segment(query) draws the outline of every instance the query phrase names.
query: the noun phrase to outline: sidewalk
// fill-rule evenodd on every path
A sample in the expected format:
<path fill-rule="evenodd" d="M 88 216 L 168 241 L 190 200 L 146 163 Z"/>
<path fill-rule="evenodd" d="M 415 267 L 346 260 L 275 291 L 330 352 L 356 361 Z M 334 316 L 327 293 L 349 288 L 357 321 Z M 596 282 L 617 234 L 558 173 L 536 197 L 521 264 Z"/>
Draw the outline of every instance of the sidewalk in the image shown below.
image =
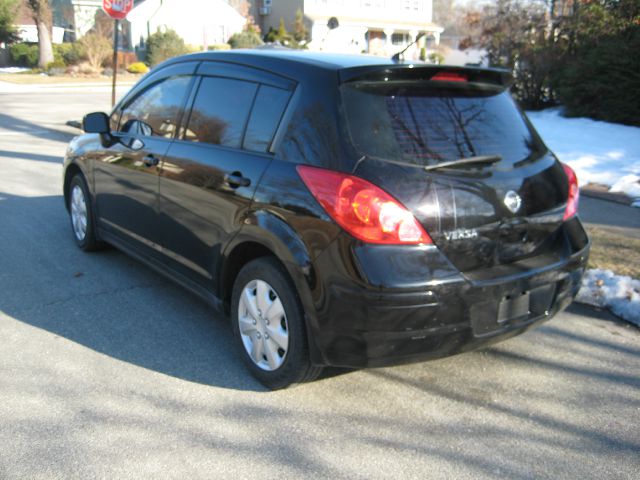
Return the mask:
<path fill-rule="evenodd" d="M 605 201 L 614 202 L 629 206 L 634 202 L 634 198 L 620 192 L 610 192 L 608 185 L 595 184 L 591 183 L 580 187 L 580 191 L 582 195 L 600 199 Z"/>
<path fill-rule="evenodd" d="M 99 92 L 110 91 L 113 86 L 110 82 L 71 83 L 39 84 L 17 84 L 0 80 L 0 94 L 43 92 L 55 92 L 59 91 L 66 92 L 71 91 L 94 92 Z M 129 90 L 136 82 L 127 81 L 117 83 L 117 91 L 123 93 Z"/>

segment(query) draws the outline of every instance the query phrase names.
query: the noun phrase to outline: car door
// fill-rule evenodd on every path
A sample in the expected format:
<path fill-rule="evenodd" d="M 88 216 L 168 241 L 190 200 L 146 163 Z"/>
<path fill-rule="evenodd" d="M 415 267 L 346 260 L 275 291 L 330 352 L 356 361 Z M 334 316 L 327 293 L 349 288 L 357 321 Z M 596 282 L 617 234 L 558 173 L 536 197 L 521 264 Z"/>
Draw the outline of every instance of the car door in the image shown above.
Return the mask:
<path fill-rule="evenodd" d="M 185 118 L 180 136 L 170 147 L 163 164 L 160 182 L 160 221 L 163 233 L 163 250 L 177 270 L 190 279 L 208 288 L 215 288 L 214 278 L 221 251 L 224 246 L 241 227 L 243 216 L 248 211 L 257 183 L 273 157 L 269 148 L 279 122 L 290 98 L 294 84 L 286 80 L 234 66 L 212 64 L 204 64 L 199 70 L 199 83 L 190 102 L 191 110 Z"/>
<path fill-rule="evenodd" d="M 161 75 L 144 88 L 127 98 L 120 109 L 117 131 L 112 133 L 113 140 L 94 164 L 94 177 L 99 228 L 116 236 L 131 247 L 145 250 L 149 253 L 160 254 L 160 241 L 157 220 L 157 207 L 160 169 L 162 161 L 176 132 L 184 105 L 194 78 L 183 68 L 165 76 Z"/>

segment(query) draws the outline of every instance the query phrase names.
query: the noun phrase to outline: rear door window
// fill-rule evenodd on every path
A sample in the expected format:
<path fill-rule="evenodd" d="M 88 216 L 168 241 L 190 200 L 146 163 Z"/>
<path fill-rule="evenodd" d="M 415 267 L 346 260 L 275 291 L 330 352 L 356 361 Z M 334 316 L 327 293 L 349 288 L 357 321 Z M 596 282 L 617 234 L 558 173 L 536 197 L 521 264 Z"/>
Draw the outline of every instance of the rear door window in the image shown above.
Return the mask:
<path fill-rule="evenodd" d="M 243 135 L 258 88 L 256 83 L 233 79 L 213 77 L 203 77 L 195 97 L 193 106 L 184 135 L 184 140 L 238 148 L 242 145 Z"/>
<path fill-rule="evenodd" d="M 423 165 L 432 165 L 441 162 L 476 156 L 499 155 L 507 162 L 514 163 L 528 158 L 545 149 L 532 133 L 508 92 L 473 88 L 435 88 L 409 82 L 389 85 L 378 82 L 357 82 L 343 85 L 342 90 L 349 130 L 355 146 L 365 155 Z"/>
<path fill-rule="evenodd" d="M 261 85 L 259 89 L 247 128 L 243 145 L 244 149 L 260 152 L 267 152 L 270 146 L 277 128 L 280 122 L 291 95 L 290 91 L 275 87 L 265 85 Z"/>

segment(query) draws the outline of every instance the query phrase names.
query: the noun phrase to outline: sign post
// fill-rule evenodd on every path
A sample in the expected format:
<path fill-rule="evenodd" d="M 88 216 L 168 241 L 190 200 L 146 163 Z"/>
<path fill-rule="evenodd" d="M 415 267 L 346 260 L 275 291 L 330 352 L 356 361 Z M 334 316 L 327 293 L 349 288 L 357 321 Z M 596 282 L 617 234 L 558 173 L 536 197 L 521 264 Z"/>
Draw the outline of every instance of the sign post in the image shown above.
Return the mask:
<path fill-rule="evenodd" d="M 103 0 L 103 9 L 110 17 L 114 19 L 114 36 L 113 59 L 112 65 L 113 69 L 112 88 L 112 106 L 115 106 L 116 90 L 116 84 L 118 65 L 117 46 L 118 48 L 118 32 L 120 25 L 120 20 L 125 19 L 127 15 L 131 10 L 133 6 L 133 0 Z"/>
<path fill-rule="evenodd" d="M 120 23 L 120 19 L 114 19 L 113 45 L 112 73 L 112 89 L 111 106 L 114 107 L 115 106 L 116 92 L 116 84 L 118 65 L 118 56 L 117 52 L 118 42 L 118 32 Z"/>

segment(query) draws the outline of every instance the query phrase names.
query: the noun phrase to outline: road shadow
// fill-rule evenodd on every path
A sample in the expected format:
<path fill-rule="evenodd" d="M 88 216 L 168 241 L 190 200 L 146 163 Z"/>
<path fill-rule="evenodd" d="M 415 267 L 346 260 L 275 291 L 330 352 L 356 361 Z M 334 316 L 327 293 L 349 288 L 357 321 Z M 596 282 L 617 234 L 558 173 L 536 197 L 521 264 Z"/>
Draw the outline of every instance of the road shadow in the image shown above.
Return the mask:
<path fill-rule="evenodd" d="M 23 400 L 48 406 L 5 424 L 10 432 L 45 432 L 50 437 L 28 446 L 31 455 L 58 465 L 52 443 L 62 444 L 65 452 L 86 452 L 86 431 L 111 432 L 113 440 L 134 439 L 125 444 L 141 457 L 152 458 L 160 464 L 176 455 L 175 443 L 232 458 L 241 451 L 242 463 L 277 465 L 293 476 L 323 476 L 338 478 L 355 469 L 347 456 L 361 453 L 368 463 L 380 460 L 380 476 L 391 477 L 390 465 L 410 478 L 413 464 L 447 466 L 464 477 L 525 479 L 546 476 L 544 468 L 552 462 L 554 476 L 561 478 L 601 473 L 575 459 L 592 459 L 608 471 L 622 461 L 627 469 L 640 448 L 637 437 L 627 435 L 628 429 L 610 427 L 613 421 L 630 419 L 640 406 L 638 377 L 622 367 L 638 361 L 640 346 L 618 343 L 615 338 L 579 328 L 568 317 L 488 349 L 431 362 L 353 372 L 333 368 L 319 381 L 288 391 L 255 396 L 213 390 L 198 396 L 182 384 L 150 388 L 84 379 L 81 373 L 67 381 L 59 367 L 36 359 L 18 359 L 27 368 L 13 385 L 10 375 L 0 376 L 0 388 L 13 388 Z M 0 309 L 3 322 L 18 322 L 128 364 L 189 382 L 243 392 L 266 392 L 243 367 L 225 317 L 213 313 L 202 301 L 114 249 L 86 255 L 74 246 L 61 196 L 21 197 L 0 192 Z M 117 447 L 101 449 L 108 469 L 121 464 L 128 453 Z M 50 411 L 74 412 L 71 426 L 52 417 Z M 581 322 L 607 322 L 579 317 Z M 155 379 L 141 371 L 140 377 Z"/>
<path fill-rule="evenodd" d="M 4 113 L 0 113 L 0 123 L 6 130 L 22 133 L 36 138 L 65 143 L 67 143 L 79 133 L 71 133 L 70 131 L 27 121 L 18 117 L 8 115 Z"/>
<path fill-rule="evenodd" d="M 611 428 L 602 428 L 602 423 L 615 422 L 640 408 L 640 375 L 626 367 L 637 363 L 640 353 L 640 345 L 623 346 L 615 338 L 620 334 L 610 330 L 607 334 L 590 336 L 582 331 L 574 331 L 575 323 L 567 324 L 552 321 L 527 334 L 482 350 L 414 366 L 370 370 L 365 373 L 383 381 L 398 384 L 398 390 L 408 387 L 431 398 L 446 401 L 449 413 L 472 408 L 475 413 L 468 425 L 460 418 L 461 434 L 474 439 L 478 447 L 488 447 L 488 439 L 507 439 L 511 446 L 508 455 L 515 465 L 526 465 L 543 448 L 559 448 L 569 457 L 587 452 L 592 457 L 614 452 L 623 456 L 635 456 L 640 449 L 639 437 Z M 490 449 L 491 455 L 481 456 L 479 451 L 467 450 L 458 460 L 492 477 L 501 468 L 503 478 L 532 478 L 531 471 L 515 469 L 505 471 L 495 461 L 501 454 Z M 437 449 L 406 442 L 392 442 L 386 446 L 396 449 L 422 448 L 425 454 L 433 455 Z M 438 445 L 438 435 L 445 433 L 433 430 L 422 432 Z M 488 425 L 481 418 L 493 419 Z M 580 313 L 589 307 L 578 306 Z M 514 427 L 519 424 L 526 425 L 524 429 Z M 568 468 L 582 468 L 568 463 Z M 605 328 L 597 323 L 593 328 Z"/>
<path fill-rule="evenodd" d="M 4 227 L 0 236 L 0 257 L 5 259 L 0 281 L 0 310 L 13 318 L 53 333 L 115 358 L 185 380 L 228 388 L 264 391 L 247 373 L 242 366 L 226 317 L 214 311 L 200 299 L 140 263 L 113 249 L 87 254 L 80 251 L 73 242 L 67 214 L 61 196 L 35 197 L 21 197 L 0 193 L 0 217 Z M 600 349 L 616 348 L 618 353 L 636 355 L 636 351 L 582 337 L 576 334 L 544 326 L 550 336 L 562 336 L 564 341 L 581 342 Z M 581 306 L 572 306 L 569 311 L 611 320 L 611 315 Z M 353 370 L 335 368 L 326 370 L 322 378 L 341 377 Z M 640 386 L 637 379 L 607 374 L 608 379 Z M 510 353 L 509 362 L 515 364 L 529 361 Z M 546 368 L 560 368 L 549 361 L 538 361 Z M 577 369 L 575 375 L 590 375 Z M 591 373 L 594 379 L 606 374 Z"/>
<path fill-rule="evenodd" d="M 112 248 L 89 254 L 83 253 L 75 246 L 62 196 L 32 197 L 17 197 L 0 192 L 0 221 L 4 222 L 0 235 L 0 257 L 3 265 L 0 275 L 0 311 L 14 319 L 50 332 L 116 359 L 188 381 L 231 389 L 265 391 L 243 367 L 226 317 L 216 312 L 200 299 L 138 262 Z"/>
<path fill-rule="evenodd" d="M 63 159 L 59 156 L 33 153 L 5 150 L 0 150 L 0 157 L 4 157 L 17 159 L 30 160 L 62 164 Z"/>
<path fill-rule="evenodd" d="M 622 319 L 605 308 L 597 307 L 575 302 L 566 308 L 568 312 L 578 315 L 581 315 L 586 317 L 610 322 L 631 329 L 640 329 L 640 326 L 638 326 Z"/>

